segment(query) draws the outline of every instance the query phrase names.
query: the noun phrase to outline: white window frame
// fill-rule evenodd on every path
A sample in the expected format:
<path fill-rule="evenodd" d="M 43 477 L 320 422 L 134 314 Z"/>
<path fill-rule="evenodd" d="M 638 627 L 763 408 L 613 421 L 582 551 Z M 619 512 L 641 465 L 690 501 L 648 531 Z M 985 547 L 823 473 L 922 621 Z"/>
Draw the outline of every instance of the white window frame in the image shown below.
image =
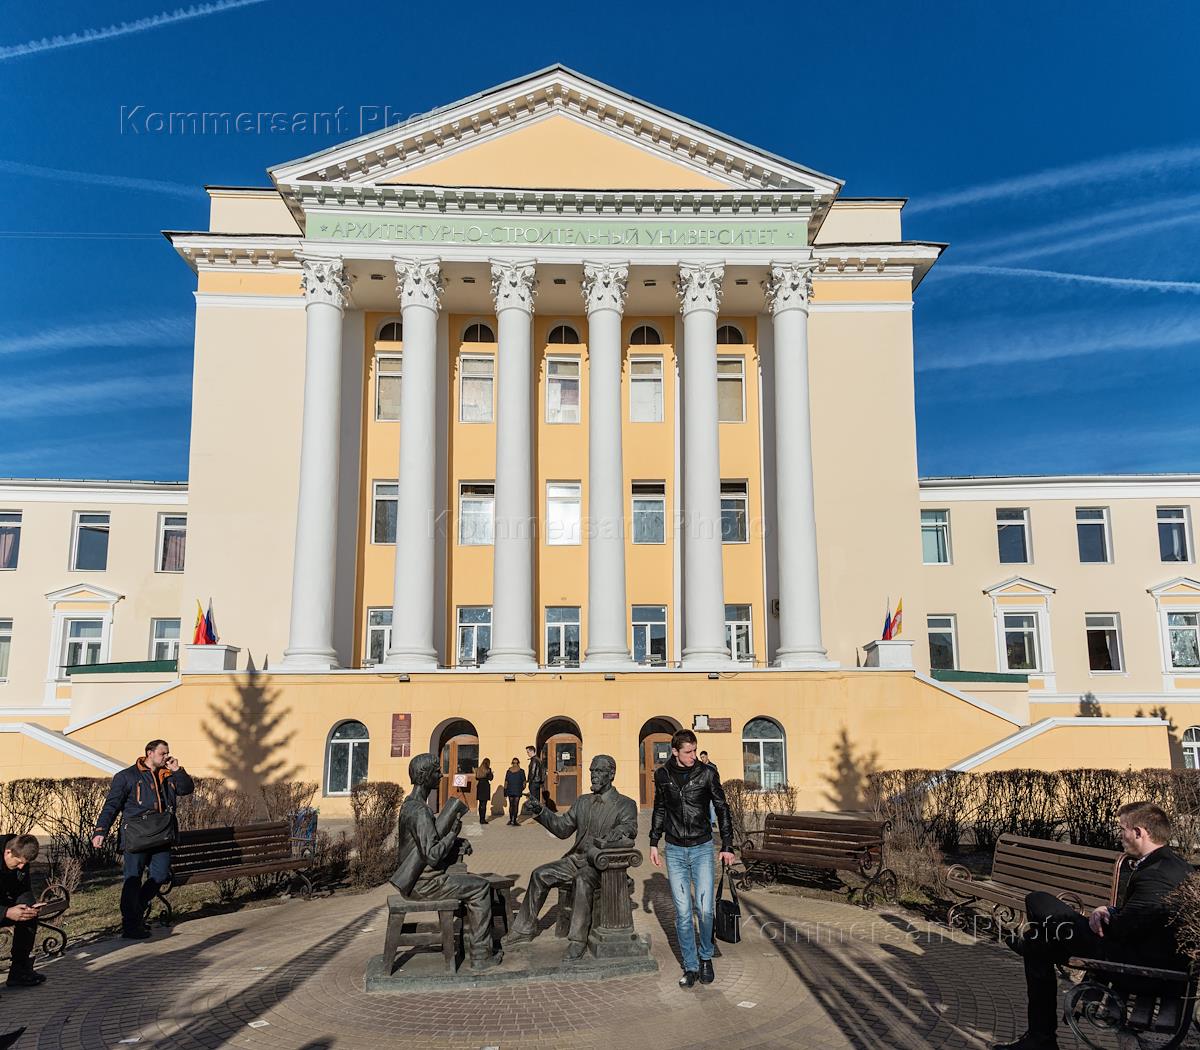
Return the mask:
<path fill-rule="evenodd" d="M 74 512 L 73 516 L 72 535 L 69 568 L 70 572 L 107 572 L 111 543 L 111 511 L 84 510 Z M 82 569 L 77 566 L 78 546 L 81 530 L 85 523 L 82 522 L 82 515 L 102 515 L 109 519 L 103 527 L 107 533 L 105 567 L 101 569 Z M 100 524 L 88 522 L 87 528 L 100 528 Z"/>
<path fill-rule="evenodd" d="M 640 482 L 636 481 L 631 483 L 630 522 L 630 543 L 637 545 L 664 545 L 667 541 L 667 528 L 665 483 L 659 482 Z M 660 515 L 662 523 L 662 540 L 637 540 L 636 521 L 636 506 L 637 502 L 658 502 L 660 509 Z M 652 493 L 638 493 L 636 490 L 639 485 L 656 486 L 660 491 Z"/>
<path fill-rule="evenodd" d="M 947 508 L 927 508 L 923 507 L 919 509 L 921 515 L 928 513 L 939 513 L 945 516 L 943 522 L 927 524 L 921 519 L 922 564 L 936 566 L 953 564 L 953 554 L 951 524 L 951 511 Z M 944 533 L 944 542 L 946 554 L 946 561 L 926 561 L 924 555 L 924 535 L 926 528 Z"/>
<path fill-rule="evenodd" d="M 357 718 L 340 719 L 331 727 L 326 742 L 325 773 L 322 793 L 324 797 L 345 797 L 351 795 L 354 784 L 350 784 L 345 791 L 331 791 L 331 769 L 334 746 L 346 747 L 349 752 L 347 759 L 347 774 L 348 780 L 352 775 L 355 749 L 359 747 L 367 747 L 368 774 L 362 779 L 369 780 L 370 746 L 370 731 L 365 722 Z M 367 728 L 367 736 L 361 739 L 338 741 L 334 741 L 334 735 L 340 727 L 349 722 L 357 722 Z"/>
<path fill-rule="evenodd" d="M 745 525 L 745 536 L 741 539 L 725 540 L 724 535 L 723 523 L 720 529 L 721 543 L 725 545 L 741 545 L 750 543 L 751 525 L 749 510 L 749 483 L 747 479 L 721 479 L 720 486 L 719 500 L 723 503 L 726 499 L 733 500 L 740 499 L 744 505 L 742 514 Z M 736 486 L 740 486 L 740 492 L 725 492 L 726 486 Z M 723 517 L 724 509 L 720 508 Z"/>
<path fill-rule="evenodd" d="M 378 540 L 376 536 L 377 505 L 382 501 L 390 501 L 396 504 L 396 515 L 398 528 L 398 506 L 399 496 L 397 479 L 377 479 L 372 482 L 372 497 L 370 521 L 370 545 L 394 547 L 396 541 Z M 379 490 L 381 486 L 393 486 L 397 490 L 395 496 L 381 495 Z"/>
<path fill-rule="evenodd" d="M 582 418 L 582 367 L 580 355 L 553 354 L 547 356 L 545 406 L 545 422 L 549 425 L 580 425 Z M 557 363 L 573 364 L 577 371 L 573 380 L 577 390 L 577 399 L 575 407 L 577 419 L 551 419 L 551 401 L 550 392 L 552 383 L 562 383 L 565 379 L 553 377 L 551 373 L 551 365 Z M 561 413 L 561 393 L 560 395 L 560 415 Z M 566 381 L 571 381 L 568 376 Z"/>
<path fill-rule="evenodd" d="M 461 546 L 493 546 L 495 537 L 495 482 L 487 480 L 460 480 L 458 490 L 456 542 Z M 490 500 L 491 541 L 484 543 L 467 542 L 463 540 L 464 500 L 469 499 L 475 502 L 483 503 L 488 498 L 480 493 L 465 493 L 465 488 L 476 486 L 491 486 L 492 492 Z"/>
<path fill-rule="evenodd" d="M 545 606 L 543 613 L 546 666 L 563 667 L 579 667 L 579 661 L 568 662 L 564 659 L 551 663 L 549 658 L 551 637 L 551 632 L 557 632 L 559 636 L 558 641 L 559 652 L 563 653 L 566 649 L 565 641 L 566 629 L 572 626 L 578 629 L 580 650 L 582 650 L 581 610 L 579 606 Z M 575 609 L 575 620 L 550 622 L 548 613 L 551 608 L 562 609 Z"/>
<path fill-rule="evenodd" d="M 388 316 L 380 320 L 376 326 L 374 340 L 375 343 L 383 342 L 390 343 L 403 343 L 403 319 L 402 314 Z M 382 339 L 382 333 L 384 329 L 393 323 L 399 325 L 401 329 L 401 336 L 400 340 Z"/>
<path fill-rule="evenodd" d="M 362 663 L 364 667 L 376 666 L 377 662 L 370 656 L 372 635 L 378 633 L 382 635 L 382 652 L 384 659 L 391 646 L 392 624 L 371 624 L 372 614 L 386 612 L 390 618 L 394 609 L 390 606 L 382 607 L 372 606 L 367 608 L 364 623 L 364 646 Z"/>
<path fill-rule="evenodd" d="M 472 605 L 456 606 L 455 632 L 454 639 L 454 667 L 477 667 L 482 665 L 475 658 L 478 653 L 478 628 L 482 626 L 493 627 L 493 606 L 489 605 L 476 606 Z M 471 663 L 460 663 L 459 658 L 461 651 L 461 633 L 464 628 L 471 630 L 473 641 L 472 649 L 473 659 Z M 488 609 L 489 618 L 487 624 L 477 623 L 462 623 L 462 610 L 467 609 Z"/>
<path fill-rule="evenodd" d="M 185 550 L 184 559 L 186 567 L 186 559 L 187 513 L 160 512 L 158 516 L 158 524 L 155 557 L 155 572 L 176 575 L 185 572 L 184 568 L 176 570 L 163 568 L 163 559 L 165 548 L 165 534 L 168 528 L 167 518 L 183 518 L 183 526 L 175 525 L 170 526 L 172 531 L 179 531 L 181 528 L 184 533 Z"/>
<path fill-rule="evenodd" d="M 1190 769 L 1200 769 L 1200 726 L 1189 726 L 1181 736 L 1181 747 L 1184 759 L 1184 767 Z M 1187 763 L 1190 755 L 1191 764 Z"/>
<path fill-rule="evenodd" d="M 461 331 L 460 345 L 465 344 L 481 346 L 490 346 L 497 345 L 497 338 L 496 333 L 497 325 L 493 319 L 482 317 L 474 317 L 463 325 Z M 491 340 L 467 340 L 467 334 L 477 326 L 485 328 L 492 334 Z M 468 356 L 479 356 L 469 354 Z"/>
<path fill-rule="evenodd" d="M 657 325 L 642 321 L 638 321 L 630 330 L 629 343 L 629 347 L 663 346 L 663 336 Z M 637 343 L 633 341 L 633 335 L 641 329 L 645 329 L 654 334 L 658 342 L 653 342 Z"/>
<path fill-rule="evenodd" d="M 744 780 L 746 775 L 745 758 L 746 745 L 757 746 L 759 768 L 765 773 L 765 760 L 764 743 L 780 743 L 782 752 L 783 783 L 787 783 L 788 775 L 788 754 L 786 730 L 778 719 L 763 715 L 757 715 L 743 723 L 741 738 L 743 756 L 742 763 L 742 775 Z M 761 719 L 772 722 L 779 730 L 781 735 L 777 738 L 759 737 L 747 737 L 747 728 L 751 723 Z M 758 789 L 747 788 L 749 790 L 766 791 L 777 785 L 768 785 L 760 783 Z"/>
<path fill-rule="evenodd" d="M 927 650 L 929 645 L 929 635 L 935 632 L 935 628 L 930 625 L 930 619 L 950 620 L 949 631 L 951 637 L 952 655 L 952 670 L 960 670 L 960 664 L 957 631 L 957 615 L 953 613 L 927 613 L 926 618 L 926 636 Z M 944 629 L 938 628 L 936 633 L 945 633 Z M 930 653 L 930 665 L 932 670 L 932 657 Z"/>
<path fill-rule="evenodd" d="M 1177 565 L 1194 563 L 1196 559 L 1192 526 L 1192 516 L 1190 506 L 1177 504 L 1156 505 L 1155 524 L 1155 543 L 1159 553 L 1159 564 Z M 1179 519 L 1171 519 L 1163 520 L 1160 513 L 1165 510 L 1179 510 L 1183 512 L 1182 522 L 1185 542 L 1187 546 L 1187 557 L 1180 561 L 1164 561 L 1161 556 L 1161 543 L 1158 533 L 1160 524 L 1177 523 Z"/>
<path fill-rule="evenodd" d="M 742 346 L 747 345 L 745 330 L 738 324 L 718 319 L 716 326 L 716 330 L 718 334 L 718 346 Z M 739 338 L 737 342 L 720 343 L 719 338 L 719 334 L 724 328 L 729 328 L 736 332 Z"/>
<path fill-rule="evenodd" d="M 458 423 L 466 425 L 495 425 L 495 394 L 497 355 L 489 354 L 469 353 L 460 355 L 458 373 Z M 466 377 L 464 363 L 471 360 L 488 361 L 491 367 L 490 379 L 491 403 L 487 420 L 471 420 L 464 418 L 463 382 Z M 481 375 L 472 378 L 482 379 Z"/>
<path fill-rule="evenodd" d="M 997 506 L 994 510 L 993 518 L 997 548 L 998 564 L 1025 565 L 1034 564 L 1034 555 L 1032 541 L 1031 513 L 1029 507 L 1013 507 L 1009 506 L 1001 507 Z M 1007 562 L 1000 560 L 999 531 L 1002 524 L 999 518 L 999 510 L 1021 510 L 1023 514 L 1023 523 L 1026 551 L 1026 560 L 1019 562 Z M 1007 521 L 1003 523 L 1007 527 L 1015 527 L 1016 521 Z"/>
<path fill-rule="evenodd" d="M 1172 663 L 1170 640 L 1170 631 L 1181 629 L 1170 627 L 1169 614 L 1189 614 L 1197 617 L 1196 629 L 1198 637 L 1198 647 L 1200 647 L 1200 605 L 1171 605 L 1159 603 L 1160 642 L 1164 672 L 1167 676 L 1200 677 L 1200 667 L 1177 666 Z"/>
<path fill-rule="evenodd" d="M 152 661 L 159 660 L 179 660 L 179 652 L 183 637 L 183 622 L 181 617 L 153 617 L 151 623 L 149 654 L 148 659 Z M 160 636 L 158 632 L 160 623 L 173 622 L 178 623 L 178 634 L 176 638 L 172 638 Z M 156 656 L 156 650 L 160 643 L 168 646 L 169 655 L 161 657 Z"/>
<path fill-rule="evenodd" d="M 578 546 L 582 544 L 582 483 L 576 480 L 564 481 L 546 481 L 545 523 L 545 545 L 550 546 Z M 553 535 L 550 527 L 552 518 L 551 507 L 556 504 L 567 506 L 573 504 L 576 509 L 576 524 L 574 534 L 568 529 L 564 537 Z M 555 488 L 563 490 L 573 490 L 573 495 L 562 494 L 551 494 Z"/>
<path fill-rule="evenodd" d="M 739 373 L 738 380 L 741 397 L 741 403 L 740 418 L 735 420 L 726 420 L 718 418 L 719 424 L 732 424 L 745 423 L 747 419 L 747 373 L 745 356 L 727 354 L 717 356 L 717 371 L 718 389 L 722 381 L 721 365 L 736 362 L 739 367 Z M 725 383 L 731 381 L 732 377 L 727 375 L 724 379 Z"/>
<path fill-rule="evenodd" d="M 734 662 L 741 663 L 753 664 L 756 655 L 754 650 L 753 611 L 753 603 L 726 603 L 724 611 L 727 647 Z M 740 656 L 735 651 L 737 635 L 736 628 L 742 626 L 746 628 L 747 651 Z M 747 618 L 730 619 L 729 609 L 743 607 L 747 610 Z"/>
<path fill-rule="evenodd" d="M 60 631 L 57 664 L 60 680 L 65 681 L 69 678 L 63 672 L 63 668 L 70 666 L 66 662 L 67 650 L 72 641 L 69 632 L 70 624 L 77 622 L 100 622 L 100 636 L 97 640 L 97 663 L 107 662 L 110 623 L 106 623 L 103 614 L 92 612 L 71 612 L 64 615 Z"/>
<path fill-rule="evenodd" d="M 1033 675 L 1048 675 L 1053 674 L 1048 626 L 1049 617 L 1047 608 L 1043 606 L 1023 606 L 999 605 L 996 619 L 997 629 L 997 664 L 999 672 Z M 1006 615 L 1032 615 L 1034 619 L 1034 640 L 1037 651 L 1037 665 L 1034 669 L 1010 668 L 1007 661 L 1006 631 L 1004 621 Z"/>
<path fill-rule="evenodd" d="M 3 671 L 0 675 L 0 684 L 7 682 L 8 678 L 8 666 L 11 665 L 13 647 L 14 627 L 14 619 L 8 617 L 0 618 L 0 643 L 8 642 L 8 654 Z"/>
<path fill-rule="evenodd" d="M 23 510 L 0 508 L 0 515 L 15 516 L 15 520 L 0 521 L 0 526 L 11 529 L 15 529 L 17 537 L 17 559 L 11 567 L 0 566 L 0 571 L 16 571 L 19 565 L 21 540 L 23 535 Z"/>
<path fill-rule="evenodd" d="M 645 650 L 648 656 L 650 649 L 649 627 L 661 624 L 664 630 L 664 645 L 663 664 L 657 665 L 647 660 L 643 666 L 668 666 L 670 659 L 670 640 L 668 607 L 664 604 L 660 605 L 654 603 L 634 602 L 630 607 L 631 639 L 631 654 L 636 651 L 635 639 L 638 628 L 647 629 Z M 632 611 L 637 608 L 648 608 L 661 609 L 663 614 L 663 620 L 634 620 Z"/>
<path fill-rule="evenodd" d="M 630 355 L 629 419 L 631 423 L 644 424 L 662 423 L 665 418 L 665 366 L 663 354 L 645 354 L 639 353 Z M 658 403 L 659 415 L 657 419 L 637 419 L 634 414 L 634 390 L 636 385 L 657 383 L 659 391 Z M 658 376 L 634 376 L 633 365 L 635 363 L 656 363 L 658 367 Z"/>
<path fill-rule="evenodd" d="M 375 354 L 375 387 L 374 394 L 375 406 L 374 421 L 379 422 L 399 422 L 399 406 L 395 417 L 388 417 L 380 414 L 380 381 L 384 376 L 391 377 L 398 377 L 403 388 L 403 351 L 380 351 Z M 385 372 L 383 368 L 383 362 L 396 362 L 396 368 Z"/>
<path fill-rule="evenodd" d="M 1085 505 L 1075 507 L 1076 545 L 1080 565 L 1103 564 L 1111 564 L 1114 560 L 1110 508 L 1106 506 Z M 1079 538 L 1078 529 L 1079 525 L 1094 526 L 1098 524 L 1102 527 L 1106 557 L 1101 561 L 1084 561 L 1079 546 Z M 1101 519 L 1080 519 L 1079 511 L 1101 511 Z"/>
<path fill-rule="evenodd" d="M 1088 635 L 1092 630 L 1098 631 L 1116 630 L 1117 654 L 1119 666 L 1116 670 L 1100 670 L 1092 669 L 1090 665 L 1090 646 L 1086 646 L 1089 665 L 1089 676 L 1102 676 L 1123 675 L 1128 674 L 1127 670 L 1123 639 L 1123 633 L 1120 614 L 1116 612 L 1085 612 L 1085 643 L 1089 640 Z M 1088 624 L 1088 617 L 1112 617 L 1113 623 L 1111 628 L 1093 627 Z"/>

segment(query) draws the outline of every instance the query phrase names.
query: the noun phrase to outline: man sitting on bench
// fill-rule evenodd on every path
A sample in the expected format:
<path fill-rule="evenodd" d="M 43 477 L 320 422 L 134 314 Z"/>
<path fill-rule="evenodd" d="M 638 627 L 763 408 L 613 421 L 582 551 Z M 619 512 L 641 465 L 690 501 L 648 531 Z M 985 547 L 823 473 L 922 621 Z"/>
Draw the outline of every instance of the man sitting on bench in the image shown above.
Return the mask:
<path fill-rule="evenodd" d="M 1027 922 L 1022 938 L 1015 947 L 1023 955 L 1028 997 L 1028 1030 L 1017 1041 L 992 1045 L 994 1050 L 1057 1050 L 1058 999 L 1055 966 L 1073 956 L 1181 971 L 1187 966 L 1179 957 L 1164 898 L 1191 874 L 1191 866 L 1168 847 L 1172 831 L 1170 818 L 1160 807 L 1146 801 L 1123 805 L 1118 811 L 1121 843 L 1126 853 L 1134 862 L 1124 901 L 1119 907 L 1098 907 L 1086 918 L 1049 893 L 1038 891 L 1026 895 Z"/>

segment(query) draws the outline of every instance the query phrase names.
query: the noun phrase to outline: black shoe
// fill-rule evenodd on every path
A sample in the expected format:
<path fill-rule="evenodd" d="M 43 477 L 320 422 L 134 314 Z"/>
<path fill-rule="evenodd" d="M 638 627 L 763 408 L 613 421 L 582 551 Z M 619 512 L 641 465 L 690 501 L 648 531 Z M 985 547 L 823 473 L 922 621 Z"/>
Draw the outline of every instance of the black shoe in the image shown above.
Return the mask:
<path fill-rule="evenodd" d="M 151 937 L 151 931 L 148 926 L 144 926 L 124 929 L 121 935 L 123 939 L 136 940 L 147 939 Z"/>
<path fill-rule="evenodd" d="M 992 1044 L 991 1050 L 1059 1050 L 1056 1035 L 1038 1035 L 1031 1032 L 1027 1032 L 1014 1041 L 1010 1042 Z"/>
<path fill-rule="evenodd" d="M 47 977 L 31 969 L 10 971 L 6 983 L 8 987 L 35 987 L 45 983 Z"/>
<path fill-rule="evenodd" d="M 709 984 L 713 983 L 715 976 L 713 965 L 711 960 L 701 959 L 699 965 L 699 970 L 698 977 L 701 984 Z"/>
<path fill-rule="evenodd" d="M 697 971 L 685 971 L 678 982 L 679 986 L 686 989 L 693 987 L 698 979 L 698 975 Z"/>
<path fill-rule="evenodd" d="M 7 1033 L 0 1034 L 0 1050 L 5 1050 L 15 1045 L 27 1028 L 23 1026 L 18 1029 Z"/>

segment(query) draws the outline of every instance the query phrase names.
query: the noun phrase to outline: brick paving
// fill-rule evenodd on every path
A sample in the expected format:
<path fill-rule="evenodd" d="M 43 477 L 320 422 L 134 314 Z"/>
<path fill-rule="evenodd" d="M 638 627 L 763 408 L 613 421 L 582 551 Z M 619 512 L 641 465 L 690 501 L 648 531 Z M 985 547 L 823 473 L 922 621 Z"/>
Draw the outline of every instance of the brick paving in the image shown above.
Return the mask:
<path fill-rule="evenodd" d="M 660 973 L 605 982 L 541 983 L 428 993 L 368 994 L 362 985 L 366 961 L 383 947 L 386 888 L 182 922 L 145 943 L 103 942 L 42 965 L 50 980 L 38 990 L 6 990 L 0 1000 L 0 1031 L 27 1023 L 22 1050 L 93 1050 L 166 1045 L 182 1050 L 232 1046 L 278 1050 L 371 1050 L 375 1048 L 638 1048 L 651 1046 L 873 1050 L 877 1048 L 984 1048 L 994 1038 L 1010 1038 L 1023 1027 L 1024 997 L 1019 960 L 1011 953 L 885 906 L 869 912 L 840 902 L 762 891 L 743 895 L 744 940 L 716 959 L 717 982 L 688 991 L 678 990 L 671 904 L 665 876 L 647 862 L 635 871 L 638 927 L 650 933 Z M 498 819 L 481 829 L 472 819 L 466 828 L 475 848 L 470 869 L 517 875 L 523 889 L 533 865 L 560 855 L 565 846 L 534 825 L 512 830 Z M 1073 1046 L 1064 1029 L 1062 1047 Z"/>

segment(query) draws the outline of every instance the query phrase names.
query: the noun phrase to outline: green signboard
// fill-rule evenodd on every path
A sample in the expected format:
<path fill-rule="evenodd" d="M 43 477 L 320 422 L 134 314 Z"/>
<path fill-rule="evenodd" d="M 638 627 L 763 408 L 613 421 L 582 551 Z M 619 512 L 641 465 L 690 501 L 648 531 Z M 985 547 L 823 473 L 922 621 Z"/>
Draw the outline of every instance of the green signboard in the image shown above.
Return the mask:
<path fill-rule="evenodd" d="M 408 218 L 365 218 L 360 212 L 308 214 L 305 235 L 311 240 L 421 244 L 426 245 L 478 245 L 484 247 L 580 247 L 611 246 L 633 248 L 719 248 L 724 250 L 804 247 L 807 242 L 807 227 L 805 219 L 758 218 L 698 219 L 692 221 L 662 220 L 650 217 L 600 219 L 596 220 L 497 216 Z"/>

